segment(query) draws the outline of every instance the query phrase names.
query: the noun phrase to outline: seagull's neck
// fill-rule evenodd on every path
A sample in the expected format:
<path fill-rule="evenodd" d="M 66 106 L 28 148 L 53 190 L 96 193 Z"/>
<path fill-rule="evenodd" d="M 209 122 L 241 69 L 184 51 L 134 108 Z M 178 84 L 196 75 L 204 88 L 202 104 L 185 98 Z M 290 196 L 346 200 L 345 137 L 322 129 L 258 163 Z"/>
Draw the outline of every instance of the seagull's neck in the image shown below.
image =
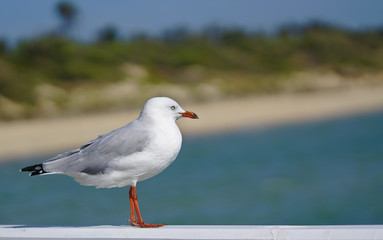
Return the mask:
<path fill-rule="evenodd" d="M 137 120 L 145 124 L 162 128 L 162 127 L 175 126 L 173 125 L 177 126 L 175 122 L 176 119 L 167 117 L 157 116 L 150 115 L 143 113 L 142 112 Z"/>

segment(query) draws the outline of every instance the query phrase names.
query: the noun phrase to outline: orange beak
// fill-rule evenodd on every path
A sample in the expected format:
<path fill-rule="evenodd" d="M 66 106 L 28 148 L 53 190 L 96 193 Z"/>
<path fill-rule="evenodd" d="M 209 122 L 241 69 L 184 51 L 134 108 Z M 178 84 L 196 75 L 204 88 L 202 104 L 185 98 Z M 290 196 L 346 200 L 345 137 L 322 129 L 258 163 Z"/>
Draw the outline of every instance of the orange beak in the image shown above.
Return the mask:
<path fill-rule="evenodd" d="M 193 119 L 199 119 L 199 117 L 194 112 L 186 111 L 183 113 L 178 113 L 180 114 L 184 117 L 187 117 Z"/>

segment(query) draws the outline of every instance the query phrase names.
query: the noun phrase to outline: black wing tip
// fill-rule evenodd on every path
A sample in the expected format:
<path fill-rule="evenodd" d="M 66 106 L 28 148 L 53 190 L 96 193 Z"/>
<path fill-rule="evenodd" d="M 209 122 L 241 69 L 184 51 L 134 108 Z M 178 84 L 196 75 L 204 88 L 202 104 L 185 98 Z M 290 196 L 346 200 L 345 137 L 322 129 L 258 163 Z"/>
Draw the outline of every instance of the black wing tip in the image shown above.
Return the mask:
<path fill-rule="evenodd" d="M 25 167 L 20 170 L 22 172 L 28 172 L 37 170 L 36 168 L 40 167 L 41 168 L 42 168 L 42 164 L 38 164 L 34 165 Z"/>
<path fill-rule="evenodd" d="M 22 172 L 31 172 L 30 175 L 31 176 L 33 176 L 43 174 L 48 172 L 44 171 L 42 164 L 38 164 L 34 165 L 25 167 L 20 170 Z"/>

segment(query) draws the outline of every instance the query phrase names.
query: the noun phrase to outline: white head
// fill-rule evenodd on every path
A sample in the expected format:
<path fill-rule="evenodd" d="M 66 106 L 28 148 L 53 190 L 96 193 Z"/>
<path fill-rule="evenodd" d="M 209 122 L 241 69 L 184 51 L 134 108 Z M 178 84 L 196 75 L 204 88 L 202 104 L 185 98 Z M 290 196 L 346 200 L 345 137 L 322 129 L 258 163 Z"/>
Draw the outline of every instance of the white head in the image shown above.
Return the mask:
<path fill-rule="evenodd" d="M 183 110 L 177 102 L 170 98 L 166 97 L 156 97 L 149 99 L 145 104 L 141 112 L 140 117 L 148 117 L 156 119 L 172 119 L 176 120 L 182 117 L 186 117 L 194 119 L 198 119 L 198 117 L 195 113 L 188 111 Z"/>

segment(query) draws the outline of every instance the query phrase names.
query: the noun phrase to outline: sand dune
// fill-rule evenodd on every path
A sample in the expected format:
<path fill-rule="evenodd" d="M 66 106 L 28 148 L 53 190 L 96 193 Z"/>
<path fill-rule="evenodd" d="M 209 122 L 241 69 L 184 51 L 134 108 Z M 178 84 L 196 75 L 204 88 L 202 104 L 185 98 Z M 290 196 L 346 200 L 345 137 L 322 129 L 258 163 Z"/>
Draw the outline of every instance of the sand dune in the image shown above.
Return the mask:
<path fill-rule="evenodd" d="M 348 89 L 295 94 L 290 94 L 232 99 L 201 104 L 194 104 L 186 105 L 182 103 L 182 99 L 177 99 L 184 109 L 196 112 L 200 116 L 199 120 L 184 119 L 177 122 L 185 135 L 214 133 L 249 128 L 263 127 L 302 121 L 307 121 L 323 119 L 372 111 L 383 110 L 383 87 L 361 87 Z M 120 127 L 138 116 L 140 110 L 134 111 L 87 115 L 55 119 L 20 121 L 0 124 L 0 160 L 4 160 L 48 154 L 54 155 L 60 152 L 72 149 L 94 138 L 98 135 Z"/>

